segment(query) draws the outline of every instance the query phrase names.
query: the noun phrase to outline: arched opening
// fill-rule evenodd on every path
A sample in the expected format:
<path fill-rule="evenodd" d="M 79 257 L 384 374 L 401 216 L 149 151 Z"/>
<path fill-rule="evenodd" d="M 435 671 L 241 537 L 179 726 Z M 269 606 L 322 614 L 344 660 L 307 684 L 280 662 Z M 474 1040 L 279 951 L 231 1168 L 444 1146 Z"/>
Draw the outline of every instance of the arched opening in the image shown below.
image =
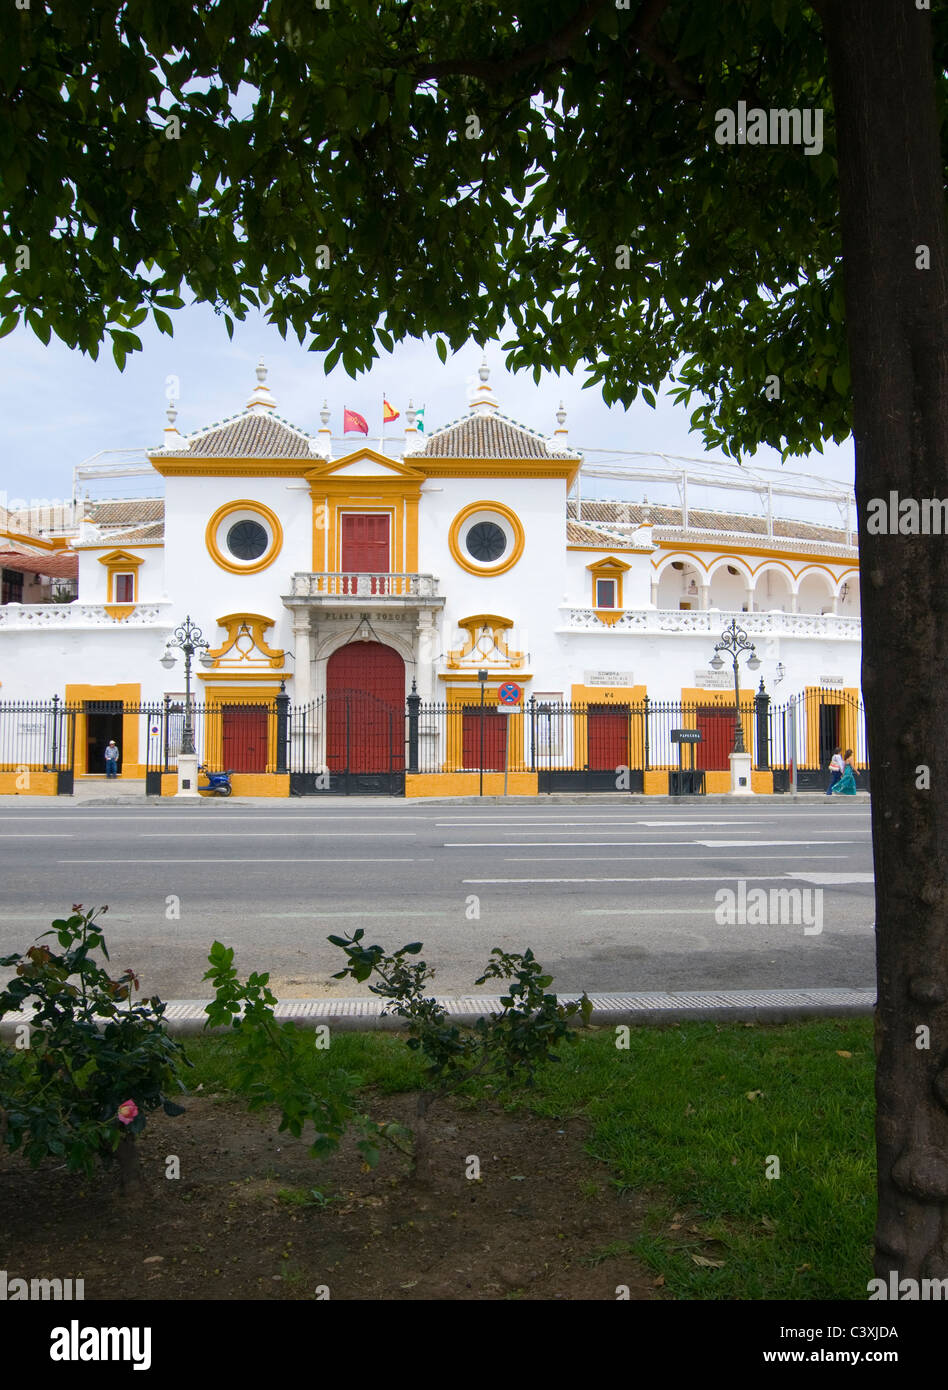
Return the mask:
<path fill-rule="evenodd" d="M 792 607 L 791 585 L 789 576 L 784 569 L 773 567 L 768 567 L 758 575 L 753 594 L 753 612 L 768 612 L 777 611 L 789 613 Z"/>
<path fill-rule="evenodd" d="M 747 577 L 743 569 L 729 561 L 716 565 L 710 577 L 709 598 L 709 607 L 728 612 L 741 612 L 747 607 Z"/>
<path fill-rule="evenodd" d="M 820 572 L 810 572 L 804 576 L 800 582 L 798 592 L 797 611 L 804 614 L 827 614 L 833 612 L 833 585 L 828 575 Z"/>
<path fill-rule="evenodd" d="M 387 773 L 404 771 L 405 735 L 405 665 L 400 653 L 379 642 L 362 641 L 349 643 L 337 649 L 327 662 L 326 738 L 327 764 L 330 773 Z"/>

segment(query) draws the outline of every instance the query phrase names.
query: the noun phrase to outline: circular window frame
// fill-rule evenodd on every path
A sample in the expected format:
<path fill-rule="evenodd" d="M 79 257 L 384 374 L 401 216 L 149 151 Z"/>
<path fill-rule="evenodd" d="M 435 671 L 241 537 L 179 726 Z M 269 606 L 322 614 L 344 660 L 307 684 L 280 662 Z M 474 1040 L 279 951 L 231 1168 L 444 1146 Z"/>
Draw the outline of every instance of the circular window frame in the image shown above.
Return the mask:
<path fill-rule="evenodd" d="M 283 533 L 279 519 L 270 508 L 259 502 L 248 499 L 240 499 L 225 504 L 216 510 L 208 522 L 205 535 L 206 548 L 216 564 L 227 572 L 235 574 L 247 574 L 258 573 L 271 565 L 282 549 Z M 238 520 L 255 520 L 267 530 L 269 538 L 268 546 L 261 556 L 253 561 L 243 562 L 226 551 L 226 530 Z"/>
<path fill-rule="evenodd" d="M 520 559 L 525 545 L 525 535 L 523 527 L 517 514 L 504 504 L 489 500 L 481 500 L 468 505 L 455 516 L 449 531 L 449 546 L 453 559 L 465 572 L 482 577 L 493 577 L 504 573 L 512 568 Z M 511 543 L 497 561 L 484 564 L 478 562 L 466 551 L 465 538 L 466 530 L 481 521 L 492 521 L 496 524 L 505 523 L 510 533 Z"/>

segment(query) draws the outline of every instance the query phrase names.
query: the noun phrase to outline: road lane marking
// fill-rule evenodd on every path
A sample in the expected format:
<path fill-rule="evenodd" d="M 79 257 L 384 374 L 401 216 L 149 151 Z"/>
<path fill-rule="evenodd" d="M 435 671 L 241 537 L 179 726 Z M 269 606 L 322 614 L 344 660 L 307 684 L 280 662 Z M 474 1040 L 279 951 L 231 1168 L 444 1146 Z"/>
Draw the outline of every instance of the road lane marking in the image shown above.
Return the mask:
<path fill-rule="evenodd" d="M 40 839 L 63 838 L 73 838 L 73 832 L 47 832 L 25 833 L 12 833 L 4 831 L 0 833 L 0 841 L 15 839 Z"/>
<path fill-rule="evenodd" d="M 292 831 L 266 832 L 257 831 L 241 832 L 223 830 L 215 831 L 209 830 L 194 832 L 146 832 L 136 834 L 135 838 L 220 838 L 227 836 L 234 838 L 289 838 L 293 837 L 320 838 L 402 838 L 415 838 L 418 832 L 413 831 L 393 832 L 348 832 Z"/>
<path fill-rule="evenodd" d="M 793 876 L 814 885 L 839 886 L 847 884 L 872 883 L 874 879 L 874 873 L 844 872 L 818 872 L 812 873 L 804 871 Z"/>
<path fill-rule="evenodd" d="M 344 863 L 397 863 L 414 862 L 413 857 L 382 858 L 373 856 L 360 858 L 334 858 L 328 861 L 315 859 L 311 857 L 301 858 L 203 858 L 100 858 L 60 859 L 57 863 L 78 865 L 95 864 L 130 864 L 153 865 L 178 864 L 224 864 L 246 866 L 269 864 L 310 864 L 323 870 L 332 865 Z"/>
<path fill-rule="evenodd" d="M 622 841 L 514 842 L 510 841 L 496 842 L 445 842 L 443 848 L 508 848 L 517 847 L 544 848 L 633 847 L 649 850 L 655 847 L 680 847 L 684 849 L 692 845 L 710 848 L 753 848 L 787 846 L 797 847 L 811 845 L 822 846 L 860 844 L 853 840 L 819 840 L 761 841 L 720 841 L 702 840 L 656 841 L 628 840 Z"/>
<path fill-rule="evenodd" d="M 693 876 L 671 877 L 666 876 L 610 877 L 505 878 L 462 879 L 463 884 L 527 885 L 532 884 L 570 884 L 623 883 L 627 884 L 665 882 L 676 883 L 709 882 L 733 883 L 742 879 L 746 881 L 807 880 L 811 875 L 782 872 L 773 874 L 745 874 L 733 873 L 721 876 Z M 853 882 L 872 882 L 872 875 L 853 876 Z"/>
<path fill-rule="evenodd" d="M 650 854 L 639 859 L 627 856 L 506 856 L 503 862 L 538 862 L 542 863 L 583 862 L 597 862 L 632 863 L 652 861 L 661 862 L 665 861 L 676 862 L 681 860 L 681 856 L 655 856 Z M 769 854 L 761 857 L 765 863 L 781 860 L 791 860 L 798 863 L 801 859 L 808 861 L 819 859 L 839 861 L 840 855 L 799 854 L 778 856 Z M 687 855 L 687 862 L 691 863 L 705 860 L 716 862 L 732 857 L 721 855 Z"/>

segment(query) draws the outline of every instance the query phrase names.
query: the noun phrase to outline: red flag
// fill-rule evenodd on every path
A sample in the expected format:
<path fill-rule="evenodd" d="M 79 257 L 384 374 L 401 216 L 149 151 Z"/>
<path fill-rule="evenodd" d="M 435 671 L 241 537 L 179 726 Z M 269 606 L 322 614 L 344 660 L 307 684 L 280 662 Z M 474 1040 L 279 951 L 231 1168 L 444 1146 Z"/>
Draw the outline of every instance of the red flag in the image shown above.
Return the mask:
<path fill-rule="evenodd" d="M 368 425 L 365 419 L 359 414 L 353 411 L 344 408 L 344 433 L 351 432 L 360 432 L 368 436 Z"/>
<path fill-rule="evenodd" d="M 400 412 L 396 411 L 387 400 L 383 399 L 383 423 L 389 423 L 400 418 Z"/>

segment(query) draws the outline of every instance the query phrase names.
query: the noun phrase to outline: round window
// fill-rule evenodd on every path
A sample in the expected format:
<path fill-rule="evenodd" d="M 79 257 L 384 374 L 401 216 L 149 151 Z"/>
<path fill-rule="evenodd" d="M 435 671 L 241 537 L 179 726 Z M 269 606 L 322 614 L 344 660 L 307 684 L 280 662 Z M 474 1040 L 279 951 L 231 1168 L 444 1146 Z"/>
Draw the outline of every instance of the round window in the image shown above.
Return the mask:
<path fill-rule="evenodd" d="M 507 549 L 507 538 L 500 526 L 490 521 L 481 521 L 471 527 L 467 533 L 465 542 L 468 553 L 476 560 L 482 563 L 491 563 L 499 559 Z"/>
<path fill-rule="evenodd" d="M 246 561 L 251 561 L 260 557 L 268 548 L 270 541 L 267 531 L 260 523 L 250 519 L 244 519 L 235 523 L 227 532 L 226 543 L 229 551 L 235 558 Z"/>

